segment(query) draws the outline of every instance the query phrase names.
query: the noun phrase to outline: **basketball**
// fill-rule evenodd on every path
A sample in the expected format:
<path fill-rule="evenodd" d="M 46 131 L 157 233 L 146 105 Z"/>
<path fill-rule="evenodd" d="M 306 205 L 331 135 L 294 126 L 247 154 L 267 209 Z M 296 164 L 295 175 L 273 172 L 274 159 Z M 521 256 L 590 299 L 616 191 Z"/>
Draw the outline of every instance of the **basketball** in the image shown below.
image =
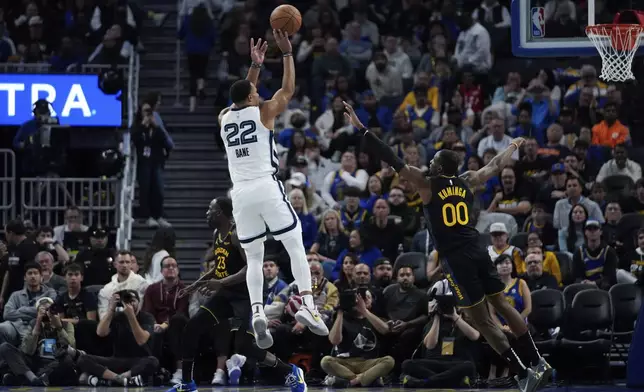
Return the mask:
<path fill-rule="evenodd" d="M 296 7 L 289 5 L 280 5 L 271 13 L 270 20 L 271 27 L 276 30 L 281 30 L 286 32 L 290 36 L 291 36 L 298 32 L 301 27 L 302 21 L 302 16 Z"/>

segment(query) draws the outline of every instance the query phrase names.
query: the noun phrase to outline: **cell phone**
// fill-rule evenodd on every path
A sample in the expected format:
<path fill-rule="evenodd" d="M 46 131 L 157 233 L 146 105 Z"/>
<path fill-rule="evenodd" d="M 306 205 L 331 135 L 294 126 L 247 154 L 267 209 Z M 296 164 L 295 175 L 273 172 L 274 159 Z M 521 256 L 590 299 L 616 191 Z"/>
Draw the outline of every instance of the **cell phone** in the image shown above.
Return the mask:
<path fill-rule="evenodd" d="M 359 287 L 358 290 L 358 294 L 364 299 L 366 299 L 367 287 Z"/>

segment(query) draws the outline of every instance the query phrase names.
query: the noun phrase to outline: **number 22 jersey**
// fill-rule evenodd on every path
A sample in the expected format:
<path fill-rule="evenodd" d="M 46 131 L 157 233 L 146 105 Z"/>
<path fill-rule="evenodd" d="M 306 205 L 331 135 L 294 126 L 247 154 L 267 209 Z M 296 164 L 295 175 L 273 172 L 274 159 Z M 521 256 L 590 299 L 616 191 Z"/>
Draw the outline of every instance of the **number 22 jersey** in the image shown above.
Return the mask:
<path fill-rule="evenodd" d="M 429 178 L 431 185 L 431 202 L 423 207 L 429 231 L 433 238 L 435 247 L 439 254 L 470 246 L 478 246 L 478 240 L 479 234 L 475 227 L 476 223 L 474 216 L 474 195 L 465 181 L 457 177 L 439 176 Z"/>
<path fill-rule="evenodd" d="M 234 186 L 242 182 L 266 178 L 270 178 L 278 172 L 279 162 L 274 144 L 273 131 L 266 128 L 261 121 L 259 106 L 248 106 L 241 108 L 233 108 L 221 118 L 221 134 L 226 150 L 229 172 Z"/>

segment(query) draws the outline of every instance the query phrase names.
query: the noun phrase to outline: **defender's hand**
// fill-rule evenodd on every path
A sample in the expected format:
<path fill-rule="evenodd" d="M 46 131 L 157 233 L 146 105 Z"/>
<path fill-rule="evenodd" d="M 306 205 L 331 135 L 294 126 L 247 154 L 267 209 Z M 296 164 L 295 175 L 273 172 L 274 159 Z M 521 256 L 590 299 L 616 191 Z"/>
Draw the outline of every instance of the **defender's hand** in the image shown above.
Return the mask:
<path fill-rule="evenodd" d="M 276 43 L 283 54 L 292 52 L 292 46 L 287 33 L 283 31 L 273 29 L 273 33 Z"/>
<path fill-rule="evenodd" d="M 357 116 L 353 108 L 350 104 L 345 101 L 342 101 L 343 104 L 345 108 L 345 112 L 344 114 L 346 118 L 350 121 L 351 125 L 359 129 L 365 128 L 361 122 Z"/>
<path fill-rule="evenodd" d="M 268 45 L 268 41 L 263 41 L 260 37 L 257 41 L 257 43 L 254 42 L 254 38 L 251 38 L 250 43 L 250 53 L 252 62 L 260 65 L 263 64 Z"/>
<path fill-rule="evenodd" d="M 525 139 L 521 137 L 520 137 L 513 139 L 510 144 L 514 144 L 518 147 L 516 148 L 520 148 L 525 141 Z"/>

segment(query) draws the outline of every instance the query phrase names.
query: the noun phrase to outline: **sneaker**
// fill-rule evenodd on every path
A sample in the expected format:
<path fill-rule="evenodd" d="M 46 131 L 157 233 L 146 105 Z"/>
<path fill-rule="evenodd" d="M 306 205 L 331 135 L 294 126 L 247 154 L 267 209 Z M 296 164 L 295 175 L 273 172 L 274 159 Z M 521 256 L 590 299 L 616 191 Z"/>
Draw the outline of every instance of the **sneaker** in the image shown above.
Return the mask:
<path fill-rule="evenodd" d="M 31 386 L 36 387 L 47 387 L 48 385 L 47 381 L 46 380 L 43 376 L 35 378 L 32 382 L 31 380 L 30 384 Z"/>
<path fill-rule="evenodd" d="M 227 385 L 226 382 L 226 374 L 223 369 L 217 369 L 215 373 L 211 382 L 211 385 L 223 386 Z"/>
<path fill-rule="evenodd" d="M 517 375 L 513 378 L 516 380 L 520 392 L 532 392 L 536 391 L 539 384 L 539 379 L 532 369 L 526 369 L 527 373 L 526 377 L 520 380 Z"/>
<path fill-rule="evenodd" d="M 161 227 L 168 228 L 172 226 L 168 221 L 161 217 L 156 220 Z"/>
<path fill-rule="evenodd" d="M 252 321 L 252 325 L 257 346 L 261 349 L 265 350 L 269 348 L 273 345 L 273 339 L 271 334 L 268 328 L 268 322 L 266 316 L 258 313 L 254 313 Z"/>
<path fill-rule="evenodd" d="M 173 385 L 181 383 L 183 378 L 182 375 L 182 369 L 177 369 L 172 376 L 171 381 L 171 382 Z"/>
<path fill-rule="evenodd" d="M 198 392 L 198 389 L 196 384 L 193 380 L 188 383 L 183 383 L 183 382 L 175 384 L 172 388 L 169 389 L 165 392 Z"/>
<path fill-rule="evenodd" d="M 22 376 L 18 376 L 10 372 L 7 373 L 2 376 L 2 385 L 5 386 L 11 387 L 12 386 L 21 386 L 27 383 L 27 379 L 26 378 Z"/>
<path fill-rule="evenodd" d="M 92 386 L 109 386 L 109 382 L 103 379 L 99 378 L 95 376 L 89 376 L 87 380 L 87 385 Z"/>
<path fill-rule="evenodd" d="M 159 226 L 159 222 L 153 218 L 151 217 L 147 219 L 146 224 L 149 228 L 158 228 Z"/>
<path fill-rule="evenodd" d="M 233 354 L 226 362 L 226 366 L 228 371 L 228 379 L 229 385 L 233 386 L 239 385 L 239 381 L 242 373 L 241 369 L 246 361 L 246 357 L 242 355 L 237 354 Z"/>
<path fill-rule="evenodd" d="M 291 365 L 292 369 L 291 373 L 287 375 L 285 382 L 286 386 L 290 387 L 291 392 L 307 392 L 308 390 L 307 385 L 304 378 L 304 374 L 302 370 L 298 367 L 294 365 Z"/>
<path fill-rule="evenodd" d="M 127 380 L 127 386 L 140 387 L 141 387 L 145 386 L 144 382 L 141 376 L 139 375 L 131 377 L 128 379 Z"/>
<path fill-rule="evenodd" d="M 543 388 L 550 381 L 553 371 L 552 367 L 548 363 L 543 357 L 540 357 L 539 362 L 536 366 L 531 367 L 535 374 L 538 378 L 538 384 L 537 389 Z"/>
<path fill-rule="evenodd" d="M 403 387 L 408 388 L 424 388 L 426 385 L 426 381 L 409 375 L 403 375 L 401 376 L 402 380 L 402 383 Z"/>
<path fill-rule="evenodd" d="M 302 305 L 298 311 L 295 316 L 296 321 L 302 324 L 307 326 L 314 334 L 321 336 L 328 336 L 329 332 L 328 328 L 324 322 L 319 312 L 316 308 L 311 309 L 305 305 Z"/>

